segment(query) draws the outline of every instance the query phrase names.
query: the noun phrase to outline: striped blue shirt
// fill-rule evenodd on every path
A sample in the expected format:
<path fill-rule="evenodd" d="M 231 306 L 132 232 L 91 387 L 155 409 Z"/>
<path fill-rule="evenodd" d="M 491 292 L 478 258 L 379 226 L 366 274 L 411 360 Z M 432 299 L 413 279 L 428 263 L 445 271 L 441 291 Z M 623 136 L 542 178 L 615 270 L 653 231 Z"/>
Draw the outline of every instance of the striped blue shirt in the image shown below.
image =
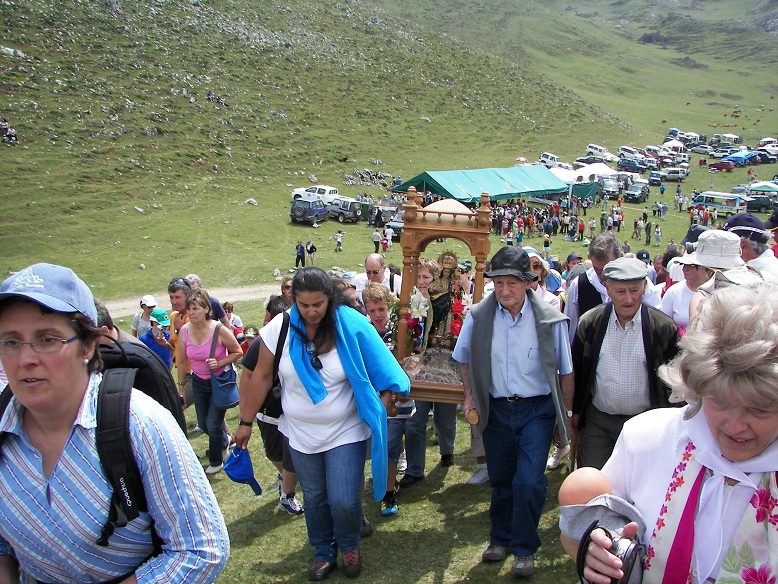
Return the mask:
<path fill-rule="evenodd" d="M 105 548 L 95 543 L 108 516 L 111 489 L 102 471 L 95 444 L 97 392 L 102 375 L 93 373 L 72 431 L 48 480 L 42 472 L 42 457 L 32 445 L 22 424 L 24 408 L 14 397 L 0 421 L 0 431 L 7 432 L 0 462 L 0 555 L 14 554 L 20 565 L 23 583 L 31 577 L 44 582 L 85 583 L 103 582 L 134 572 L 139 583 L 180 582 L 213 582 L 225 566 L 229 553 L 229 538 L 222 514 L 202 468 L 188 441 L 169 412 L 150 397 L 136 390 L 131 394 L 130 429 L 133 450 L 142 478 L 149 511 L 122 528 L 117 528 Z M 153 549 L 150 526 L 152 518 L 157 532 L 163 541 L 163 551 L 159 556 L 147 560 Z"/>

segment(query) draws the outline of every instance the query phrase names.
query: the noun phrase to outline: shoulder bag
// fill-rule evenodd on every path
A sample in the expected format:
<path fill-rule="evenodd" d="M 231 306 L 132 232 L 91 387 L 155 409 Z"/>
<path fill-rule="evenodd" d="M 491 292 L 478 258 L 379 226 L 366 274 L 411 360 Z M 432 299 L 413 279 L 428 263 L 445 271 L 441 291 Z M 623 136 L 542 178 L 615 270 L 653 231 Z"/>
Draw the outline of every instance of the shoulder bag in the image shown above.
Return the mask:
<path fill-rule="evenodd" d="M 266 416 L 274 418 L 280 417 L 283 412 L 281 398 L 281 386 L 278 373 L 279 364 L 289 327 L 290 317 L 288 312 L 284 311 L 283 316 L 283 322 L 278 341 L 274 357 L 273 374 L 273 384 L 271 389 L 268 393 L 262 406 L 260 407 L 259 412 Z"/>
<path fill-rule="evenodd" d="M 211 384 L 212 388 L 211 403 L 216 409 L 229 409 L 239 405 L 239 393 L 237 381 L 237 373 L 233 364 L 230 364 L 224 368 L 222 373 L 216 376 L 211 369 Z M 215 352 L 222 323 L 217 323 L 214 333 L 210 350 L 210 354 L 209 358 L 214 358 Z"/>

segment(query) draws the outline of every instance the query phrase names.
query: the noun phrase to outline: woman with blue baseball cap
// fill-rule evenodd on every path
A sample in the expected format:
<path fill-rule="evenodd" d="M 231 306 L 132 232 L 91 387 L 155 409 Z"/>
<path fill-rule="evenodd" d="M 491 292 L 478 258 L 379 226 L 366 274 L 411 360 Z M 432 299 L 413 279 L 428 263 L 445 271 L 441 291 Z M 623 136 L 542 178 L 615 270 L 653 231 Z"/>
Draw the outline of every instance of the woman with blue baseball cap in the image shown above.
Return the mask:
<path fill-rule="evenodd" d="M 0 359 L 8 377 L 7 405 L 0 416 L 0 432 L 4 436 L 0 449 L 0 581 L 75 582 L 159 582 L 161 577 L 166 581 L 212 582 L 224 568 L 230 550 L 226 527 L 214 495 L 200 466 L 187 440 L 168 410 L 138 390 L 131 393 L 129 417 L 130 438 L 143 484 L 148 510 L 122 527 L 116 526 L 106 545 L 97 544 L 111 507 L 112 488 L 101 466 L 96 444 L 97 404 L 102 364 L 97 346 L 100 336 L 94 299 L 88 286 L 69 268 L 40 262 L 13 275 L 0 285 Z M 162 541 L 161 553 L 153 558 L 155 531 Z"/>

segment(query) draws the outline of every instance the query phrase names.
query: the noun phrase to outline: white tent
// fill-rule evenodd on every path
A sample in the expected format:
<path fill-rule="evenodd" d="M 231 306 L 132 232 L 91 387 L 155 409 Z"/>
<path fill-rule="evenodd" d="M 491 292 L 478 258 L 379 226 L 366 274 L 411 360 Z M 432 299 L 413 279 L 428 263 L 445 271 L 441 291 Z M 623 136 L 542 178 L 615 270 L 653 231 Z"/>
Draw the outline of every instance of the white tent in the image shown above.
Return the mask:
<path fill-rule="evenodd" d="M 611 176 L 616 174 L 619 172 L 603 163 L 595 163 L 583 167 L 573 171 L 577 177 L 582 177 L 582 182 L 588 182 L 588 177 L 592 175 L 599 176 Z"/>
<path fill-rule="evenodd" d="M 579 171 L 571 170 L 566 169 L 558 167 L 553 167 L 549 169 L 551 173 L 555 175 L 559 179 L 567 184 L 572 184 L 577 181 L 577 177 L 581 176 Z M 583 179 L 587 179 L 589 175 L 587 174 Z"/>
<path fill-rule="evenodd" d="M 778 193 L 778 186 L 775 182 L 767 181 L 759 181 L 749 185 L 748 190 L 750 192 L 761 192 Z"/>
<path fill-rule="evenodd" d="M 678 140 L 670 140 L 663 143 L 662 148 L 673 150 L 677 151 L 682 152 L 686 150 L 685 144 Z"/>

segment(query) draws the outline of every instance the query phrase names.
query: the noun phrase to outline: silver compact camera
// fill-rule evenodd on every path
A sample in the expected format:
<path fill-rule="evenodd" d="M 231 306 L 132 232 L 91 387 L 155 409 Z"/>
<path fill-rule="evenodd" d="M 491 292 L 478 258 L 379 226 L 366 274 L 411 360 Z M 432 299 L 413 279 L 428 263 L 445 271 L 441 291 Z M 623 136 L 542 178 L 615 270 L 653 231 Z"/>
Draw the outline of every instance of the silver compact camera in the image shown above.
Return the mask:
<path fill-rule="evenodd" d="M 576 560 L 576 565 L 579 579 L 582 584 L 588 584 L 588 581 L 584 578 L 583 573 L 585 565 L 585 560 L 592 533 L 595 529 L 602 529 L 611 540 L 612 546 L 608 551 L 622 561 L 622 568 L 623 576 L 621 579 L 611 578 L 611 584 L 627 584 L 633 569 L 640 553 L 640 544 L 633 540 L 619 536 L 618 534 L 603 526 L 599 525 L 598 520 L 595 520 L 585 531 L 580 543 Z"/>

